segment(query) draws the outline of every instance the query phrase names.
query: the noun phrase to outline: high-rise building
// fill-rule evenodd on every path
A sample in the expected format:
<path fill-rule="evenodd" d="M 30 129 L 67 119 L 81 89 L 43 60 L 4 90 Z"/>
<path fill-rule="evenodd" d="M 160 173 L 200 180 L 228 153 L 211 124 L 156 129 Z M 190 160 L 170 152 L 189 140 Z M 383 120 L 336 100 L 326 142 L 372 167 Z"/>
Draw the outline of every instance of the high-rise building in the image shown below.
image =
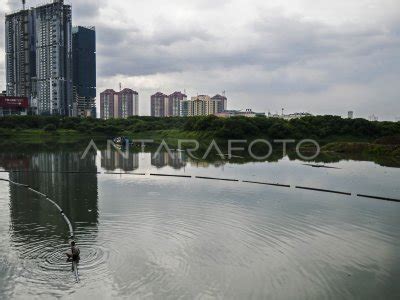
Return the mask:
<path fill-rule="evenodd" d="M 121 118 L 127 118 L 131 116 L 137 116 L 138 114 L 139 96 L 137 92 L 127 88 L 119 92 L 116 92 L 110 88 L 106 90 L 100 94 L 100 116 L 102 119 Z"/>
<path fill-rule="evenodd" d="M 38 114 L 49 114 L 72 115 L 72 64 L 71 5 L 64 5 L 63 0 L 53 0 L 53 2 L 6 16 L 6 52 L 7 94 L 13 96 L 29 96 L 30 104 Z"/>
<path fill-rule="evenodd" d="M 185 117 L 190 116 L 198 116 L 207 115 L 208 108 L 207 103 L 204 99 L 200 98 L 202 96 L 196 96 L 198 97 L 193 97 L 189 100 L 185 100 L 181 102 L 181 116 Z"/>
<path fill-rule="evenodd" d="M 197 95 L 199 96 L 192 97 L 191 102 L 192 100 L 191 111 L 189 109 L 189 116 L 202 116 L 209 115 L 210 106 L 211 102 L 211 98 L 207 95 Z"/>
<path fill-rule="evenodd" d="M 189 116 L 191 111 L 192 111 L 192 101 L 186 99 L 181 101 L 180 110 L 180 116 L 185 117 Z"/>
<path fill-rule="evenodd" d="M 87 27 L 78 26 L 72 28 L 72 47 L 73 69 L 73 101 L 74 115 L 85 117 L 96 117 L 96 32 L 94 27 L 87 28 Z"/>
<path fill-rule="evenodd" d="M 181 102 L 187 100 L 187 95 L 184 94 L 180 92 L 175 92 L 168 96 L 169 100 L 168 101 L 168 112 L 166 116 L 180 116 L 181 114 Z"/>
<path fill-rule="evenodd" d="M 5 22 L 5 41 L 6 63 L 6 92 L 8 96 L 24 97 L 28 97 L 29 101 L 34 97 L 33 93 L 34 78 L 36 77 L 35 58 L 35 36 L 34 15 L 32 10 L 22 10 L 12 14 L 6 15 Z"/>
<path fill-rule="evenodd" d="M 180 92 L 175 92 L 168 96 L 162 92 L 158 92 L 151 96 L 151 116 L 159 117 L 182 116 L 198 116 L 215 115 L 224 112 L 227 108 L 227 99 L 225 96 L 217 95 L 211 98 L 209 95 L 200 95 L 193 97 L 189 100 L 188 100 L 186 95 Z"/>
<path fill-rule="evenodd" d="M 354 116 L 354 112 L 352 111 L 348 111 L 348 119 L 353 119 Z"/>
<path fill-rule="evenodd" d="M 126 118 L 131 116 L 135 116 L 139 115 L 138 110 L 138 94 L 137 92 L 130 89 L 126 88 L 116 94 L 118 95 L 118 118 Z"/>
<path fill-rule="evenodd" d="M 157 93 L 151 96 L 151 116 L 158 117 L 163 117 L 167 116 L 168 112 L 168 107 L 169 97 L 161 92 L 157 92 Z"/>
<path fill-rule="evenodd" d="M 117 115 L 118 108 L 119 107 L 115 105 L 118 103 L 118 96 L 116 92 L 112 89 L 107 89 L 100 94 L 100 118 L 103 119 L 117 118 L 118 114 Z"/>
<path fill-rule="evenodd" d="M 227 110 L 227 98 L 224 96 L 218 94 L 211 98 L 211 102 L 212 101 L 210 114 L 213 114 L 222 113 L 222 112 Z"/>
<path fill-rule="evenodd" d="M 71 5 L 64 5 L 63 0 L 55 0 L 51 3 L 34 8 L 36 35 L 36 64 L 37 86 L 37 105 L 39 114 L 49 114 L 72 115 L 72 37 L 71 32 L 72 28 L 71 17 Z"/>
<path fill-rule="evenodd" d="M 169 96 L 163 93 L 159 92 L 151 96 L 151 116 L 160 117 L 166 117 L 181 116 L 181 103 L 187 100 L 187 96 L 180 92 L 176 91 Z"/>

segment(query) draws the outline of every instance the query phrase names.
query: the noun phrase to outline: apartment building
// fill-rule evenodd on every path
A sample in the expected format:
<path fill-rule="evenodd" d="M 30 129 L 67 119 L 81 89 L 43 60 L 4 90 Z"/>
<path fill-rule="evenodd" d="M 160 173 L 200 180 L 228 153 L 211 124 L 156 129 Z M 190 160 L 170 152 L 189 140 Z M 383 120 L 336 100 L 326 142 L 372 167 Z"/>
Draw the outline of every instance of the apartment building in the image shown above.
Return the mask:
<path fill-rule="evenodd" d="M 126 88 L 121 91 L 117 92 L 112 89 L 108 89 L 100 94 L 100 118 L 104 119 L 119 118 L 127 118 L 131 116 L 139 116 L 139 95 L 136 91 Z"/>

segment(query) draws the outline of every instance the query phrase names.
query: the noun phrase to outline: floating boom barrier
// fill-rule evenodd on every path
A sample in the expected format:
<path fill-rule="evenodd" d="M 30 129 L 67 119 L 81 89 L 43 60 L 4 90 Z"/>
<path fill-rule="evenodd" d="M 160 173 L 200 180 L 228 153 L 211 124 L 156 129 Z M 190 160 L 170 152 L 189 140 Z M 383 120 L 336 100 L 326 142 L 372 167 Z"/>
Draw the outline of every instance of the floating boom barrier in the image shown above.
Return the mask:
<path fill-rule="evenodd" d="M 292 187 L 290 185 L 275 183 L 260 182 L 254 181 L 248 181 L 244 180 L 241 182 L 245 183 L 249 183 L 261 185 L 266 185 L 270 186 L 283 187 L 288 188 Z"/>
<path fill-rule="evenodd" d="M 131 175 L 142 176 L 165 177 L 188 178 L 200 179 L 207 180 L 224 181 L 231 182 L 238 182 L 262 185 L 288 188 L 292 187 L 298 189 L 318 192 L 339 194 L 341 195 L 350 196 L 354 195 L 361 198 L 366 198 L 385 201 L 394 202 L 399 202 L 400 204 L 400 199 L 386 197 L 352 193 L 321 188 L 313 187 L 298 186 L 294 186 L 287 184 L 253 181 L 234 179 L 200 176 L 173 174 L 149 173 L 125 172 L 96 172 L 74 171 L 66 171 L 62 172 L 47 172 L 50 173 L 57 173 L 74 175 L 75 174 L 93 174 L 116 175 Z M 34 192 L 52 202 L 63 215 L 62 209 L 54 202 L 45 195 L 39 192 L 32 189 L 28 186 L 3 179 L 3 181 L 8 181 L 16 185 L 17 185 L 29 188 L 33 192 Z M 0 171 L 0 173 L 25 172 L 29 173 L 34 173 L 34 171 L 26 170 L 12 170 L 8 171 Z M 73 237 L 73 233 L 69 220 L 65 217 L 67 223 L 70 229 L 71 235 Z M 45 171 L 40 173 L 46 173 Z"/>
<path fill-rule="evenodd" d="M 223 181 L 238 182 L 240 181 L 237 179 L 233 179 L 221 178 L 209 177 L 201 176 L 197 176 L 194 178 L 201 179 L 212 180 Z"/>
<path fill-rule="evenodd" d="M 357 194 L 358 197 L 360 197 L 373 199 L 382 200 L 392 202 L 399 202 L 400 204 L 400 199 L 396 199 L 384 197 L 374 196 L 369 195 Z"/>
<path fill-rule="evenodd" d="M 270 186 L 288 188 L 293 187 L 288 184 L 274 183 L 264 182 L 243 180 L 212 177 L 200 176 L 185 175 L 173 174 L 159 174 L 149 173 L 150 176 L 166 177 L 189 178 L 201 179 L 210 180 L 221 181 L 234 182 L 238 182 L 254 184 Z M 392 202 L 399 202 L 400 204 L 400 199 L 397 199 L 377 196 L 373 196 L 361 194 L 355 194 L 348 192 L 327 189 L 310 187 L 298 186 L 293 186 L 294 188 L 298 189 L 318 192 L 338 194 L 348 196 L 356 195 L 358 197 L 367 198 Z M 108 173 L 106 172 L 102 174 L 119 174 L 124 175 L 134 174 L 139 175 L 138 173 Z M 145 176 L 148 174 L 142 173 L 139 174 Z"/>
<path fill-rule="evenodd" d="M 170 177 L 185 178 L 192 178 L 192 176 L 188 175 L 183 175 L 167 174 L 162 174 L 150 173 L 150 176 L 166 177 Z"/>
<path fill-rule="evenodd" d="M 333 193 L 338 194 L 351 196 L 352 194 L 348 192 L 344 192 L 332 190 L 325 189 L 315 188 L 310 187 L 296 186 L 296 189 L 300 189 L 314 191 L 329 193 Z"/>

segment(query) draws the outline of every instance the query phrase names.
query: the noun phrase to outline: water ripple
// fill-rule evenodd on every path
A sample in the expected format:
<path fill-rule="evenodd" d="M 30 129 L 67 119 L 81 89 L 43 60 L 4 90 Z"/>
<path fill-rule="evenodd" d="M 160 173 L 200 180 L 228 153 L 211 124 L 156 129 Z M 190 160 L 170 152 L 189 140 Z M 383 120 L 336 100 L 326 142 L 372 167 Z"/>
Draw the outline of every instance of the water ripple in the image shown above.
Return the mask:
<path fill-rule="evenodd" d="M 100 291 L 104 287 L 112 291 L 111 296 L 138 298 L 288 298 L 354 298 L 355 291 L 367 296 L 365 282 L 373 282 L 388 290 L 397 288 L 388 286 L 398 269 L 400 244 L 393 237 L 399 236 L 392 229 L 400 225 L 394 216 L 397 212 L 389 209 L 384 212 L 391 217 L 385 218 L 366 205 L 364 210 L 345 205 L 343 198 L 335 195 L 328 195 L 323 199 L 307 198 L 306 194 L 292 195 L 284 191 L 271 192 L 266 195 L 253 188 L 226 183 L 195 185 L 180 185 L 178 181 L 147 179 L 118 182 L 104 178 L 103 189 L 100 193 L 99 221 L 94 225 L 83 220 L 75 223 L 77 242 L 81 250 L 81 261 L 79 268 L 82 283 L 75 284 L 70 264 L 63 253 L 68 249 L 67 241 L 46 222 L 42 221 L 40 216 L 28 222 L 24 215 L 17 215 L 13 220 L 11 244 L 19 262 L 5 271 L 7 281 L 29 286 L 31 295 L 40 295 L 46 289 L 47 293 L 56 296 L 73 295 L 76 291 Z"/>

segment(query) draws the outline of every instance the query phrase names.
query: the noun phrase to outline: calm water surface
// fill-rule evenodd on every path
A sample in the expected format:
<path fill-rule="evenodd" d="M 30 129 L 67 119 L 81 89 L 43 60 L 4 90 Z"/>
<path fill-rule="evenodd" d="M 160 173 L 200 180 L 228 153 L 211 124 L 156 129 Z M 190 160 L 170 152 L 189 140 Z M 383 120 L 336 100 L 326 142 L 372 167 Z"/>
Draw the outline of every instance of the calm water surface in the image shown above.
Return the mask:
<path fill-rule="evenodd" d="M 81 151 L 22 151 L 17 154 L 0 153 L 0 170 L 19 170 L 23 172 L 0 173 L 0 177 L 27 184 L 47 194 L 61 206 L 73 222 L 81 252 L 80 274 L 81 282 L 77 284 L 63 253 L 68 247 L 68 233 L 66 225 L 52 205 L 26 190 L 0 181 L 0 299 L 69 297 L 106 299 L 110 298 L 203 299 L 215 298 L 238 299 L 345 299 L 400 299 L 400 204 L 370 199 L 237 182 L 228 182 L 189 178 L 154 177 L 148 173 L 158 173 L 207 176 L 317 187 L 397 198 L 400 194 L 400 169 L 380 166 L 372 162 L 346 161 L 328 164 L 339 169 L 312 168 L 299 161 L 284 158 L 276 162 L 256 162 L 242 164 L 195 162 L 176 152 L 172 158 L 166 154 L 154 157 L 149 153 L 131 154 L 128 161 L 116 154 L 106 160 L 105 153 L 90 154 L 84 161 L 80 159 Z M 109 173 L 146 173 L 145 176 L 126 174 L 104 174 Z M 77 170 L 84 173 L 65 173 Z"/>

